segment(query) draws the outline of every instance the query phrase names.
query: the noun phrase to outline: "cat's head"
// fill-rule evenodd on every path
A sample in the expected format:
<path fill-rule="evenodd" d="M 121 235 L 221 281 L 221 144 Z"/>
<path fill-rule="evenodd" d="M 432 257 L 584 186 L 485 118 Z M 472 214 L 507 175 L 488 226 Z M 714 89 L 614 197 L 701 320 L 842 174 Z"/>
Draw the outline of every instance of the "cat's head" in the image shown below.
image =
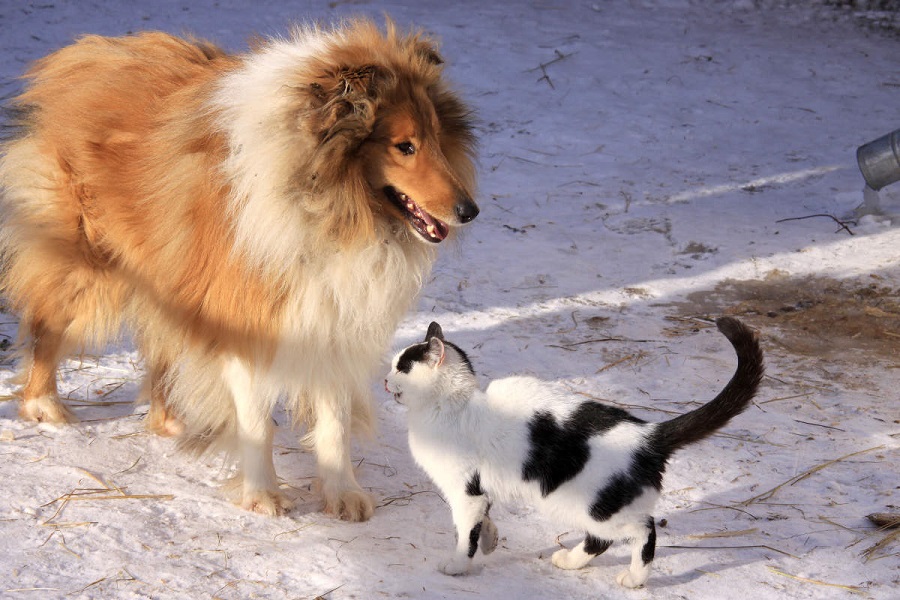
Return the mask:
<path fill-rule="evenodd" d="M 424 341 L 410 346 L 399 352 L 392 361 L 392 367 L 385 380 L 385 388 L 397 401 L 412 407 L 444 401 L 457 402 L 466 400 L 478 386 L 473 367 L 466 353 L 454 344 L 446 340 L 438 323 L 432 322 L 429 327 Z"/>

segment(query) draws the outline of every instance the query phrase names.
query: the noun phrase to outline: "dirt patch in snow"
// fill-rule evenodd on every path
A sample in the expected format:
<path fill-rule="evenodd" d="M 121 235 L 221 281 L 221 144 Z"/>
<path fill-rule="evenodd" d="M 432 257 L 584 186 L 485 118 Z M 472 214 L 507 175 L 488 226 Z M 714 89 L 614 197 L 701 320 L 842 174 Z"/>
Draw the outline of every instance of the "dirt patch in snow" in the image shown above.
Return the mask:
<path fill-rule="evenodd" d="M 688 295 L 685 301 L 674 303 L 680 314 L 675 320 L 680 324 L 669 329 L 667 333 L 676 334 L 690 326 L 691 318 L 723 314 L 741 316 L 751 324 L 766 331 L 766 336 L 773 342 L 796 354 L 830 358 L 869 360 L 874 356 L 896 363 L 900 346 L 900 289 L 885 284 L 885 280 L 874 275 L 866 279 L 842 280 L 826 277 L 792 277 L 780 271 L 772 271 L 762 280 L 724 280 L 712 290 L 699 291 Z"/>

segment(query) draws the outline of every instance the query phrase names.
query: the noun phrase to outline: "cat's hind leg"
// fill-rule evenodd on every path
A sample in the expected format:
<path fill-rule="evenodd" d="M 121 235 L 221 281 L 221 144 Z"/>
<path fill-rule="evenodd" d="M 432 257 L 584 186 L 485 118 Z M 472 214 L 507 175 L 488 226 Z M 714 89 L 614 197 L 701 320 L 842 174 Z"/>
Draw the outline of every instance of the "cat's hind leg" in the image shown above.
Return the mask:
<path fill-rule="evenodd" d="M 551 558 L 551 562 L 556 567 L 569 570 L 580 569 L 587 565 L 590 560 L 606 551 L 611 546 L 612 541 L 594 537 L 588 534 L 585 539 L 576 546 L 570 550 L 565 548 L 559 550 L 554 553 Z"/>
<path fill-rule="evenodd" d="M 628 588 L 634 588 L 642 586 L 649 577 L 651 564 L 655 555 L 656 539 L 655 523 L 652 517 L 648 517 L 643 528 L 643 534 L 634 536 L 631 543 L 632 549 L 631 563 L 629 569 L 622 572 L 617 576 L 617 582 L 621 585 Z"/>

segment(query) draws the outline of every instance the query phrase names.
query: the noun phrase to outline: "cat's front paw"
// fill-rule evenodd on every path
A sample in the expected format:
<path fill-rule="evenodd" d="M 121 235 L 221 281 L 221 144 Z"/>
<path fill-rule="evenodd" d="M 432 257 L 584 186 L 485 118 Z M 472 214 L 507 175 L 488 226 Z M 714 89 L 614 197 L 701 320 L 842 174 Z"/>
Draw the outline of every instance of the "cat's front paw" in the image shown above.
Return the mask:
<path fill-rule="evenodd" d="M 444 574 L 452 576 L 460 576 L 468 574 L 471 567 L 472 561 L 469 557 L 461 557 L 454 555 L 452 558 L 440 564 L 439 569 Z"/>
<path fill-rule="evenodd" d="M 570 549 L 562 548 L 554 552 L 551 557 L 551 563 L 558 568 L 569 570 L 572 569 L 579 569 L 583 565 L 577 564 L 570 560 Z"/>
<path fill-rule="evenodd" d="M 499 533 L 497 527 L 490 518 L 486 516 L 483 520 L 480 532 L 480 546 L 482 553 L 486 555 L 489 554 L 495 550 L 499 540 Z"/>
<path fill-rule="evenodd" d="M 617 576 L 616 581 L 624 587 L 632 589 L 635 588 L 640 587 L 647 581 L 649 574 L 649 568 L 645 571 L 636 575 L 630 570 L 626 570 L 622 572 Z"/>

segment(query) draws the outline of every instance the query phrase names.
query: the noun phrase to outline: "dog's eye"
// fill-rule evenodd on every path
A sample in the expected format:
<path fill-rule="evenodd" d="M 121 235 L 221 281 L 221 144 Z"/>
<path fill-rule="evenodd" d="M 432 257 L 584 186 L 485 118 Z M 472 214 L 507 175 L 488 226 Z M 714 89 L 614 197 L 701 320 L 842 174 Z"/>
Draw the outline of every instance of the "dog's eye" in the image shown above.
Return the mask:
<path fill-rule="evenodd" d="M 396 147 L 402 154 L 407 156 L 415 154 L 416 150 L 415 146 L 410 142 L 402 142 L 396 145 Z"/>

